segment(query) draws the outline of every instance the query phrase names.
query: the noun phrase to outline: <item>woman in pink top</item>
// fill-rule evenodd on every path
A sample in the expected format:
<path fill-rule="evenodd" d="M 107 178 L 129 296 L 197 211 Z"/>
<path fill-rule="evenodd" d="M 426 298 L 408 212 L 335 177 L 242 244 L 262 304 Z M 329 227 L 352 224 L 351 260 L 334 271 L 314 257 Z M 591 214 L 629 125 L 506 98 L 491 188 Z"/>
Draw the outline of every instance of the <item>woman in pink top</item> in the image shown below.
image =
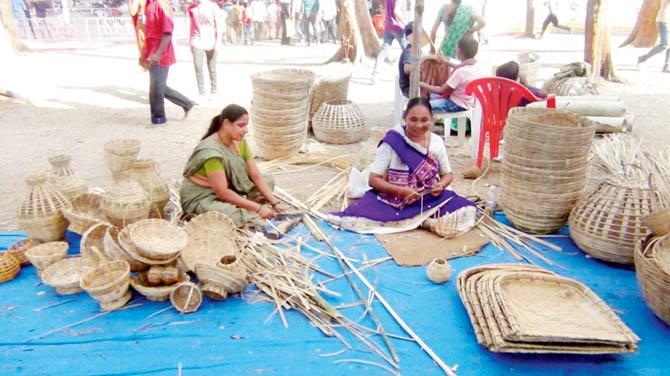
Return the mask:
<path fill-rule="evenodd" d="M 216 71 L 217 49 L 220 42 L 223 28 L 223 21 L 220 16 L 218 6 L 209 0 L 193 0 L 188 9 L 190 24 L 190 43 L 193 59 L 195 72 L 199 94 L 204 97 L 205 93 L 202 69 L 204 57 L 206 57 L 210 80 L 210 91 L 213 96 L 217 94 L 217 75 Z"/>

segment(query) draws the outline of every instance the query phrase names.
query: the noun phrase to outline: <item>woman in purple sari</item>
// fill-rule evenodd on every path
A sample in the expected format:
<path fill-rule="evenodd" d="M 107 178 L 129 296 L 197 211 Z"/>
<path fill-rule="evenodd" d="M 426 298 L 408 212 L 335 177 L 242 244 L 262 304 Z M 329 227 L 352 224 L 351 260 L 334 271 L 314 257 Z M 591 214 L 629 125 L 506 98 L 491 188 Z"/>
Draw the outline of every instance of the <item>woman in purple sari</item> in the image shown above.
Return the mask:
<path fill-rule="evenodd" d="M 345 210 L 329 216 L 329 220 L 339 226 L 352 231 L 364 233 L 377 233 L 405 231 L 422 225 L 432 230 L 434 218 L 451 215 L 458 218 L 452 223 L 458 223 L 459 230 L 466 230 L 474 225 L 476 210 L 474 203 L 447 189 L 453 178 L 445 147 L 441 138 L 429 131 L 432 120 L 432 109 L 429 102 L 422 98 L 414 98 L 409 101 L 403 116 L 404 125 L 398 125 L 388 131 L 378 147 L 374 162 L 370 167 L 369 184 L 372 188 Z"/>

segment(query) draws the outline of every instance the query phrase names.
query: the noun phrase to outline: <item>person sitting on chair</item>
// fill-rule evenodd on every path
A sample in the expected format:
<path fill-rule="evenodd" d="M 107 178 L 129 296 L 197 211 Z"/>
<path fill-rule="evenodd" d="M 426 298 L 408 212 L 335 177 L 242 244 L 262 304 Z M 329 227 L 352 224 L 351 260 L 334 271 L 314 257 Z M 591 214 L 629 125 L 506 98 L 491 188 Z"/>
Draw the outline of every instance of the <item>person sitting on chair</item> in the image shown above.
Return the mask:
<path fill-rule="evenodd" d="M 509 61 L 497 67 L 495 73 L 496 77 L 500 77 L 509 79 L 518 82 L 525 87 L 534 95 L 539 98 L 543 99 L 547 97 L 547 93 L 541 89 L 536 88 L 529 85 L 525 83 L 523 79 L 519 75 L 519 64 L 514 61 Z M 520 106 L 525 107 L 529 103 L 526 99 L 522 99 Z"/>

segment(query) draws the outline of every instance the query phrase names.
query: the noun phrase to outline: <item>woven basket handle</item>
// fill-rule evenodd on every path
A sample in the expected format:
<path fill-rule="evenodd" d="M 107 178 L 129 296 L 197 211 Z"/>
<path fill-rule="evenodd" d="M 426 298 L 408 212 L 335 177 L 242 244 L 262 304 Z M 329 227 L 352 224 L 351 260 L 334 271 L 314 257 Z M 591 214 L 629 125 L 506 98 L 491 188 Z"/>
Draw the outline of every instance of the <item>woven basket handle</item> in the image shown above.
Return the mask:
<path fill-rule="evenodd" d="M 106 270 L 107 272 L 111 274 L 113 272 L 109 264 L 109 262 L 106 256 L 95 246 L 91 246 L 90 248 L 91 250 L 96 256 L 100 261 L 100 262 Z"/>

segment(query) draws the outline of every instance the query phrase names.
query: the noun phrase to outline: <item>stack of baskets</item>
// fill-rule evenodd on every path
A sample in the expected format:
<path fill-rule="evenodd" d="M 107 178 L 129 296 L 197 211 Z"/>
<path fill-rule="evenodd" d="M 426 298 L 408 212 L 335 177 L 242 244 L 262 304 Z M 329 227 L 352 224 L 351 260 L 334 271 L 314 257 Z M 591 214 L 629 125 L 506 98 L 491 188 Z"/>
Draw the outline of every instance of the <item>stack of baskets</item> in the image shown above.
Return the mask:
<path fill-rule="evenodd" d="M 351 76 L 351 72 L 347 71 L 343 71 L 321 76 L 316 79 L 311 99 L 309 116 L 311 120 L 314 115 L 319 109 L 323 103 L 330 101 L 345 100 L 348 98 L 348 89 Z"/>
<path fill-rule="evenodd" d="M 594 258 L 616 263 L 627 264 L 633 264 L 633 251 L 637 241 L 648 234 L 649 230 L 643 223 L 642 219 L 657 209 L 657 203 L 661 199 L 657 192 L 650 189 L 645 183 L 623 180 L 611 180 L 601 184 L 596 191 L 581 199 L 574 208 L 569 218 L 570 236 L 579 247 Z"/>
<path fill-rule="evenodd" d="M 251 109 L 251 132 L 258 151 L 265 159 L 273 159 L 295 155 L 299 152 L 306 136 L 310 101 L 310 90 L 315 76 L 313 72 L 305 70 L 289 69 L 279 69 L 257 73 L 252 76 L 253 98 Z"/>
<path fill-rule="evenodd" d="M 565 224 L 572 209 L 586 186 L 588 163 L 595 127 L 590 121 L 562 111 L 543 109 L 513 108 L 509 113 L 504 133 L 503 186 L 501 204 L 507 216 L 515 227 L 531 233 L 550 233 L 559 229 Z"/>
<path fill-rule="evenodd" d="M 337 100 L 323 103 L 314 116 L 312 122 L 313 131 L 317 140 L 328 143 L 335 144 L 348 144 L 360 142 L 368 136 L 369 132 L 369 128 L 360 109 L 353 102 L 346 100 Z"/>

